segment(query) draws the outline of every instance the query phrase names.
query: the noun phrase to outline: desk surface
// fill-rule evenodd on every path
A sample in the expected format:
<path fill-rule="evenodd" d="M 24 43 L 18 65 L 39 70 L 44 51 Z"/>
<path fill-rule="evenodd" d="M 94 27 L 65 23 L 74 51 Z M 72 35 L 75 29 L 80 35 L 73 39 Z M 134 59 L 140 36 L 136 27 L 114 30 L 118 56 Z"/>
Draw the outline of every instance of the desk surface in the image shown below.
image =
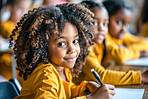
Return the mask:
<path fill-rule="evenodd" d="M 143 57 L 145 58 L 141 58 L 130 60 L 129 60 L 123 63 L 125 65 L 134 65 L 137 66 L 135 65 L 140 66 L 148 66 L 148 62 L 146 61 L 148 61 L 148 57 Z"/>
<path fill-rule="evenodd" d="M 136 70 L 141 70 L 142 72 L 146 70 L 147 68 L 148 70 L 148 67 L 140 66 L 136 66 L 122 65 L 113 65 L 108 68 L 107 69 L 115 70 L 122 71 Z M 148 84 L 146 84 L 142 83 L 144 84 L 132 85 L 124 85 L 120 86 L 122 85 L 119 86 L 119 85 L 115 87 L 120 88 L 134 88 L 145 89 L 145 91 L 142 99 L 148 99 Z"/>

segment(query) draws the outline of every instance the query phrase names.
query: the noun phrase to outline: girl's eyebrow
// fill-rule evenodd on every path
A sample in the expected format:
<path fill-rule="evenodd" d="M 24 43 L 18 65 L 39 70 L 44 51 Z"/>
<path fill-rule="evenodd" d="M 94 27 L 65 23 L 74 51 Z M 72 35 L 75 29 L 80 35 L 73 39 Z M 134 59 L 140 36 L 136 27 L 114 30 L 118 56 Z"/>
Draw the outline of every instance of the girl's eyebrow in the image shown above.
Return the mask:
<path fill-rule="evenodd" d="M 93 17 L 95 20 L 101 20 L 99 18 Z M 105 19 L 105 21 L 109 21 L 109 17 L 108 19 Z"/>
<path fill-rule="evenodd" d="M 120 16 L 116 18 L 119 19 L 124 20 L 124 18 Z"/>
<path fill-rule="evenodd" d="M 54 41 L 57 41 L 59 39 L 66 39 L 68 37 L 62 36 L 58 36 L 57 39 L 56 37 Z M 79 35 L 78 34 L 73 37 L 75 38 L 79 36 Z"/>

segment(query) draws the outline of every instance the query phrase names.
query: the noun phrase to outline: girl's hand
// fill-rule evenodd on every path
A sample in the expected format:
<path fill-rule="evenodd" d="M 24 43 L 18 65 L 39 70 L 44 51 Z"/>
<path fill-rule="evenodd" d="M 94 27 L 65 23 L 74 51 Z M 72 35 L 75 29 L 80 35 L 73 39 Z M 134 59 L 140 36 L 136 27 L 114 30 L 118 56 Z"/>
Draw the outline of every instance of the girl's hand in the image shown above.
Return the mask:
<path fill-rule="evenodd" d="M 99 87 L 99 84 L 95 83 L 97 82 L 92 81 L 88 81 L 87 85 L 87 89 L 88 88 L 90 92 L 92 92 L 97 88 Z"/>
<path fill-rule="evenodd" d="M 115 89 L 114 91 L 115 87 L 112 85 L 103 85 L 99 87 L 94 91 L 94 92 L 89 95 L 86 96 L 87 99 L 112 99 L 115 94 Z"/>

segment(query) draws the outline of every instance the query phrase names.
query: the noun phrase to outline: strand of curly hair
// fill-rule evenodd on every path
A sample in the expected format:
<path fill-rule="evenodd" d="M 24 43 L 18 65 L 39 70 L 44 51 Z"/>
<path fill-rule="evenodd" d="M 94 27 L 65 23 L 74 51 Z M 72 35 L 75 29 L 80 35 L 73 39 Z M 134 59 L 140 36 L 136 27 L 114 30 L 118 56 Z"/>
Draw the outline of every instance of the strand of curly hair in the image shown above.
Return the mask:
<path fill-rule="evenodd" d="M 16 67 L 20 72 L 19 71 L 19 76 L 23 76 L 24 80 L 26 80 L 28 75 L 32 73 L 34 69 L 38 66 L 39 63 L 46 63 L 50 62 L 50 59 L 48 55 L 48 46 L 51 33 L 52 34 L 59 35 L 63 32 L 64 28 L 66 22 L 68 22 L 75 25 L 77 28 L 79 36 L 79 39 L 81 51 L 79 56 L 74 67 L 74 68 L 71 69 L 73 76 L 76 77 L 81 71 L 82 65 L 84 62 L 87 55 L 89 54 L 88 47 L 93 44 L 91 40 L 93 36 L 90 27 L 92 19 L 93 14 L 87 9 L 84 6 L 77 4 L 66 3 L 64 4 L 53 6 L 47 6 L 43 7 L 35 8 L 24 15 L 13 31 L 11 36 L 10 37 L 10 47 L 12 47 L 13 43 L 15 40 L 15 44 L 13 50 L 14 50 L 15 58 L 17 63 L 17 67 Z M 14 39 L 15 36 L 17 36 L 17 40 Z"/>

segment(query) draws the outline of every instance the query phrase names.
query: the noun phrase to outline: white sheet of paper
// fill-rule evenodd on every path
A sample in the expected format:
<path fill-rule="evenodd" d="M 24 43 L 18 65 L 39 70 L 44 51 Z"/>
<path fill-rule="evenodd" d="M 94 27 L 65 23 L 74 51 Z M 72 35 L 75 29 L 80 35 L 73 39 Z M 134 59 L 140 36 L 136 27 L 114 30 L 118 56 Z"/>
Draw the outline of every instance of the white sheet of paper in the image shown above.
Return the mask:
<path fill-rule="evenodd" d="M 115 88 L 115 93 L 116 93 L 114 97 L 112 98 L 115 99 L 142 99 L 144 92 L 145 89 L 139 89 L 125 88 Z"/>
<path fill-rule="evenodd" d="M 130 65 L 141 66 L 148 66 L 148 57 L 144 57 L 144 58 L 135 59 L 127 61 L 122 64 L 126 65 Z"/>

